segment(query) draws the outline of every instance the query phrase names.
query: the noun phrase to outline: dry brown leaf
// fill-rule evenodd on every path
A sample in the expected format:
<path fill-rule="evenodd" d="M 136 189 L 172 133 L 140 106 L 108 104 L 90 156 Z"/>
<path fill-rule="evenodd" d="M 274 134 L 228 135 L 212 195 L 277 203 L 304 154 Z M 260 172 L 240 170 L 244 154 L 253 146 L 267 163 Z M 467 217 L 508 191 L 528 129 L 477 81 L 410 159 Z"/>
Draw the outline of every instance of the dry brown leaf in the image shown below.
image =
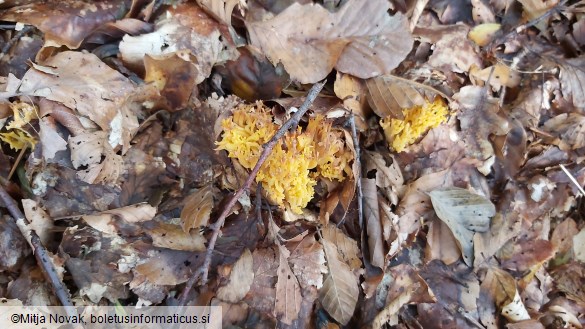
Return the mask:
<path fill-rule="evenodd" d="M 378 193 L 375 179 L 362 178 L 363 202 L 363 213 L 368 236 L 368 244 L 370 256 L 370 260 L 373 265 L 383 269 L 385 264 L 384 241 L 383 241 L 381 221 L 378 199 Z"/>
<path fill-rule="evenodd" d="M 53 235 L 53 231 L 54 227 L 53 221 L 37 202 L 31 199 L 23 199 L 22 202 L 25 218 L 31 223 L 28 225 L 40 238 L 44 245 L 47 245 Z"/>
<path fill-rule="evenodd" d="M 435 218 L 429 225 L 429 230 L 427 236 L 427 245 L 425 251 L 427 263 L 428 262 L 434 259 L 438 259 L 449 265 L 455 262 L 459 259 L 461 252 L 453 235 L 446 223 Z"/>
<path fill-rule="evenodd" d="M 205 251 L 206 249 L 205 243 L 206 241 L 205 237 L 197 229 L 192 232 L 184 231 L 180 226 L 172 224 L 158 222 L 154 225 L 144 226 L 143 228 L 145 233 L 153 239 L 152 245 L 156 247 L 167 248 L 173 250 L 192 251 L 190 252 L 201 251 Z"/>
<path fill-rule="evenodd" d="M 289 325 L 298 318 L 302 299 L 300 286 L 297 278 L 292 271 L 287 260 L 291 253 L 284 247 L 279 245 L 279 259 L 278 278 L 276 284 L 276 296 L 273 315 L 283 323 Z"/>
<path fill-rule="evenodd" d="M 575 235 L 578 231 L 577 227 L 577 223 L 571 218 L 567 218 L 560 223 L 553 231 L 550 239 L 552 246 L 553 250 L 556 254 L 558 256 L 562 257 L 573 248 L 573 240 Z"/>
<path fill-rule="evenodd" d="M 123 168 L 123 160 L 121 156 L 115 153 L 107 138 L 107 133 L 103 131 L 98 131 L 93 133 L 85 133 L 74 136 L 70 136 L 68 142 L 71 152 L 71 161 L 75 169 L 78 169 L 77 176 L 82 180 L 91 184 L 101 183 L 108 184 L 117 184 L 118 180 Z M 85 166 L 88 169 L 79 169 Z"/>
<path fill-rule="evenodd" d="M 486 82 L 489 80 L 490 85 L 497 91 L 503 86 L 511 88 L 518 86 L 521 81 L 520 75 L 517 71 L 510 68 L 510 67 L 503 64 L 498 63 L 493 66 L 488 67 L 481 70 L 476 67 L 471 67 L 469 74 L 476 79 Z"/>
<path fill-rule="evenodd" d="M 577 58 L 562 60 L 560 66 L 561 70 L 560 75 L 560 81 L 563 88 L 562 91 L 566 98 L 571 101 L 574 106 L 582 110 L 585 106 L 585 60 L 581 57 Z"/>
<path fill-rule="evenodd" d="M 236 303 L 243 299 L 249 291 L 254 279 L 253 260 L 252 253 L 246 248 L 240 257 L 233 266 L 230 273 L 229 282 L 225 285 L 218 288 L 217 293 L 217 297 L 224 301 Z"/>
<path fill-rule="evenodd" d="M 316 241 L 314 235 L 308 235 L 299 243 L 288 243 L 287 246 L 291 253 L 289 259 L 292 269 L 299 281 L 303 289 L 308 286 L 313 286 L 318 289 L 322 287 L 323 283 L 323 274 L 327 272 L 327 266 L 325 266 L 325 255 L 322 245 Z"/>
<path fill-rule="evenodd" d="M 201 226 L 207 226 L 211 212 L 214 206 L 212 186 L 211 185 L 207 185 L 188 196 L 185 200 L 185 204 L 180 214 L 183 230 L 186 232 L 193 228 L 197 228 Z"/>
<path fill-rule="evenodd" d="M 470 28 L 462 24 L 452 25 L 453 29 L 445 30 L 441 37 L 437 42 L 431 56 L 429 57 L 428 64 L 434 67 L 439 68 L 446 72 L 466 73 L 472 66 L 483 67 L 483 63 L 478 53 L 476 52 L 474 43 L 467 38 Z M 438 29 L 445 29 L 441 25 Z"/>
<path fill-rule="evenodd" d="M 122 59 L 128 64 L 140 70 L 143 66 L 143 59 L 146 54 L 153 56 L 176 53 L 185 61 L 190 61 L 196 68 L 197 75 L 195 79 L 196 84 L 200 83 L 211 74 L 212 67 L 217 64 L 236 59 L 239 54 L 234 47 L 224 42 L 219 29 L 219 23 L 209 16 L 196 3 L 183 3 L 169 10 L 167 18 L 158 22 L 154 32 L 134 37 L 126 34 L 119 46 Z M 193 57 L 197 59 L 192 62 Z"/>
<path fill-rule="evenodd" d="M 574 258 L 579 261 L 585 263 L 585 228 L 581 230 L 577 234 L 573 236 L 572 240 L 573 248 Z"/>
<path fill-rule="evenodd" d="M 319 291 L 319 298 L 325 310 L 337 321 L 345 326 L 353 316 L 359 295 L 359 287 L 355 277 L 347 265 L 341 260 L 336 247 L 332 242 L 322 239 L 321 242 L 323 246 L 327 260 L 327 265 L 329 272 L 326 276 L 323 286 Z"/>
<path fill-rule="evenodd" d="M 365 168 L 367 173 L 370 173 L 375 170 L 376 185 L 381 188 L 384 196 L 393 204 L 397 204 L 399 198 L 403 193 L 405 189 L 404 184 L 404 179 L 399 164 L 393 155 L 387 154 L 382 155 L 381 153 L 368 151 L 364 151 L 363 154 L 365 161 Z"/>
<path fill-rule="evenodd" d="M 542 129 L 556 138 L 549 142 L 557 146 L 564 151 L 568 151 L 581 148 L 585 146 L 585 116 L 578 113 L 563 113 L 546 121 Z"/>
<path fill-rule="evenodd" d="M 64 45 L 71 49 L 79 47 L 82 41 L 97 28 L 108 22 L 114 21 L 121 11 L 125 11 L 125 7 L 124 2 L 108 0 L 97 4 L 90 1 L 82 1 L 69 0 L 65 1 L 55 1 L 37 2 L 22 6 L 16 6 L 8 10 L 1 15 L 0 19 L 7 21 L 11 21 L 30 24 L 33 25 L 43 32 L 46 43 L 57 46 Z"/>
<path fill-rule="evenodd" d="M 197 0 L 197 4 L 218 20 L 223 23 L 231 27 L 231 19 L 233 11 L 238 5 L 240 9 L 246 8 L 246 0 Z"/>
<path fill-rule="evenodd" d="M 81 117 L 88 118 L 94 122 L 104 131 L 108 132 L 108 139 L 113 148 L 122 144 L 125 152 L 130 146 L 130 140 L 138 128 L 138 122 L 136 116 L 125 103 L 126 99 L 134 90 L 133 84 L 119 72 L 114 70 L 109 67 L 93 54 L 69 51 L 64 51 L 47 60 L 44 64 L 51 67 L 55 74 L 47 74 L 33 68 L 28 71 L 23 78 L 20 90 L 24 95 L 39 96 L 61 103 L 71 109 L 76 110 Z"/>
<path fill-rule="evenodd" d="M 482 1 L 480 0 L 471 0 L 472 8 L 472 15 L 475 23 L 492 23 L 496 22 L 495 16 L 492 8 Z"/>
<path fill-rule="evenodd" d="M 482 196 L 470 192 L 464 189 L 452 187 L 438 190 L 434 190 L 429 193 L 433 207 L 438 217 L 448 225 L 451 230 L 461 249 L 464 261 L 468 266 L 472 266 L 474 261 L 473 237 L 476 232 L 485 232 L 489 230 L 490 224 L 490 220 L 496 213 L 495 206 L 489 200 Z"/>
<path fill-rule="evenodd" d="M 399 65 L 411 50 L 413 41 L 405 17 L 399 13 L 392 17 L 387 14 L 389 3 L 383 0 L 358 1 L 348 0 L 336 13 L 331 13 L 319 5 L 312 4 L 302 5 L 295 3 L 273 18 L 260 22 L 247 22 L 251 44 L 260 48 L 274 64 L 281 62 L 291 78 L 302 83 L 314 83 L 324 78 L 335 67 L 339 72 L 347 73 L 360 78 L 368 78 L 387 73 Z M 362 18 L 368 16 L 368 21 Z"/>
<path fill-rule="evenodd" d="M 157 88 L 164 99 L 161 104 L 169 111 L 178 111 L 186 107 L 195 87 L 195 81 L 202 79 L 198 76 L 198 72 L 193 63 L 198 61 L 196 59 L 186 60 L 180 57 L 190 58 L 190 54 L 183 52 L 174 53 L 156 56 L 144 55 L 145 77 L 145 82 L 152 82 Z"/>
<path fill-rule="evenodd" d="M 107 210 L 97 214 L 82 216 L 82 219 L 89 225 L 98 231 L 110 234 L 117 234 L 118 230 L 117 220 L 121 220 L 127 223 L 139 223 L 151 220 L 155 216 L 157 208 L 153 207 L 146 203 L 143 203 L 115 209 Z"/>
<path fill-rule="evenodd" d="M 360 251 L 358 247 L 357 242 L 353 239 L 344 234 L 342 230 L 336 227 L 335 225 L 330 224 L 322 228 L 322 235 L 326 240 L 331 242 L 337 246 L 341 258 L 345 263 L 349 265 L 351 270 L 361 269 L 362 263 L 359 257 Z"/>
<path fill-rule="evenodd" d="M 366 80 L 367 90 L 368 88 L 367 99 L 370 105 L 376 114 L 382 118 L 390 117 L 403 120 L 404 116 L 402 110 L 425 104 L 426 100 L 433 100 L 436 95 L 440 95 L 447 99 L 449 98 L 441 92 L 429 86 L 396 76 L 390 75 L 384 75 Z"/>
<path fill-rule="evenodd" d="M 458 103 L 460 107 L 460 111 L 457 115 L 461 125 L 461 129 L 464 136 L 464 140 L 467 145 L 466 150 L 467 155 L 480 160 L 486 160 L 494 155 L 494 150 L 492 145 L 489 140 L 489 135 L 493 134 L 498 135 L 504 135 L 510 130 L 508 121 L 497 114 L 498 111 L 497 100 L 486 95 L 483 88 L 475 86 L 465 86 L 453 97 Z M 489 168 L 487 168 L 482 173 L 487 175 Z"/>
<path fill-rule="evenodd" d="M 49 161 L 54 158 L 56 153 L 67 149 L 67 142 L 59 134 L 56 127 L 55 120 L 51 117 L 43 117 L 39 122 L 39 126 L 40 130 L 39 133 L 40 137 L 39 137 L 42 147 L 43 153 L 43 157 L 45 161 Z"/>
<path fill-rule="evenodd" d="M 505 317 L 512 322 L 517 322 L 522 320 L 531 319 L 521 299 L 516 286 L 516 282 L 510 274 L 496 267 L 490 267 L 481 285 L 482 296 L 488 300 L 480 300 L 480 303 L 494 303 Z"/>
<path fill-rule="evenodd" d="M 343 101 L 344 107 L 350 111 L 355 115 L 356 120 L 355 124 L 360 131 L 364 131 L 368 128 L 365 122 L 366 114 L 365 116 L 366 99 L 366 88 L 363 81 L 348 74 L 344 74 L 340 72 L 337 72 L 334 84 L 334 91 L 336 96 Z"/>

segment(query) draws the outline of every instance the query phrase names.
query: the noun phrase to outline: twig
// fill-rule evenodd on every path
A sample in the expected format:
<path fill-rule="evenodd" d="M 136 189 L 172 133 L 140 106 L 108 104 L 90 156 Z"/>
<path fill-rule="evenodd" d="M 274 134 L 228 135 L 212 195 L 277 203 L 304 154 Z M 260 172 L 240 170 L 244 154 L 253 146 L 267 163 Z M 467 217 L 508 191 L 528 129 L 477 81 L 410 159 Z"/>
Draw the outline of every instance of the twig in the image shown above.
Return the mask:
<path fill-rule="evenodd" d="M 75 312 L 69 315 L 76 315 L 75 309 L 68 308 L 73 306 L 68 289 L 65 286 L 58 276 L 55 266 L 52 261 L 51 256 L 47 250 L 43 245 L 38 235 L 32 230 L 26 228 L 26 225 L 29 224 L 20 210 L 14 199 L 8 194 L 2 185 L 0 185 L 0 198 L 4 203 L 9 212 L 14 219 L 21 232 L 32 246 L 35 257 L 46 278 L 51 284 L 55 294 L 63 306 L 67 307 L 67 313 Z"/>
<path fill-rule="evenodd" d="M 262 165 L 267 159 L 279 139 L 283 137 L 286 132 L 292 127 L 297 125 L 302 117 L 312 104 L 324 86 L 325 81 L 315 83 L 310 90 L 304 102 L 297 112 L 287 121 L 283 124 L 271 139 L 267 143 L 263 145 L 263 150 L 258 161 L 244 183 L 231 197 L 217 220 L 211 227 L 213 232 L 207 248 L 203 265 L 193 275 L 187 283 L 181 295 L 181 301 L 185 299 L 189 291 L 197 280 L 201 275 L 201 285 L 205 285 L 208 280 L 208 275 L 214 249 L 220 230 L 224 223 L 226 218 L 230 213 L 232 209 L 243 193 L 249 189 L 254 179 L 258 173 Z"/>
<path fill-rule="evenodd" d="M 33 29 L 33 25 L 27 25 L 19 31 L 4 45 L 0 51 L 0 59 L 2 59 L 20 38 Z"/>
<path fill-rule="evenodd" d="M 564 172 L 570 180 L 577 188 L 581 194 L 581 195 L 585 196 L 585 191 L 581 186 L 577 180 L 567 169 L 563 164 L 560 164 L 560 167 Z"/>

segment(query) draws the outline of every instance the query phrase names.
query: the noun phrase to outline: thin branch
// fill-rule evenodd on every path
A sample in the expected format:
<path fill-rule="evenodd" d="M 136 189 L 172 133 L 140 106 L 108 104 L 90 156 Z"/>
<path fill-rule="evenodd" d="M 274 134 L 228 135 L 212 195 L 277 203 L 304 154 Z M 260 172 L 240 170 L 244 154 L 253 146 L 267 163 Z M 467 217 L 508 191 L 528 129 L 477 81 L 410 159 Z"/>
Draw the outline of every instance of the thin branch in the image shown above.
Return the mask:
<path fill-rule="evenodd" d="M 38 235 L 32 230 L 25 226 L 29 224 L 24 215 L 23 215 L 14 199 L 8 194 L 2 185 L 0 185 L 0 198 L 4 203 L 9 212 L 14 219 L 21 232 L 29 242 L 32 247 L 36 259 L 46 279 L 52 286 L 55 294 L 60 301 L 62 305 L 67 307 L 68 314 L 71 311 L 76 313 L 74 309 L 68 307 L 69 306 L 73 306 L 68 289 L 60 279 L 57 271 L 52 261 L 51 255 L 43 245 Z"/>
<path fill-rule="evenodd" d="M 322 89 L 326 81 L 322 81 L 313 85 L 301 107 L 293 115 L 290 119 L 283 124 L 275 134 L 267 143 L 263 145 L 263 150 L 258 161 L 244 183 L 232 196 L 223 210 L 218 219 L 211 227 L 213 232 L 208 245 L 203 265 L 193 275 L 187 283 L 181 295 L 181 301 L 186 300 L 186 296 L 200 275 L 201 277 L 201 285 L 207 284 L 209 269 L 211 264 L 212 256 L 219 233 L 220 228 L 224 225 L 225 220 L 241 196 L 248 190 L 259 171 L 261 166 L 267 159 L 278 140 L 282 138 L 291 127 L 297 126 L 300 120 L 312 104 Z"/>
<path fill-rule="evenodd" d="M 21 38 L 27 33 L 33 29 L 33 25 L 26 25 L 26 26 L 16 33 L 0 50 L 0 59 L 1 59 L 7 54 L 17 41 Z"/>

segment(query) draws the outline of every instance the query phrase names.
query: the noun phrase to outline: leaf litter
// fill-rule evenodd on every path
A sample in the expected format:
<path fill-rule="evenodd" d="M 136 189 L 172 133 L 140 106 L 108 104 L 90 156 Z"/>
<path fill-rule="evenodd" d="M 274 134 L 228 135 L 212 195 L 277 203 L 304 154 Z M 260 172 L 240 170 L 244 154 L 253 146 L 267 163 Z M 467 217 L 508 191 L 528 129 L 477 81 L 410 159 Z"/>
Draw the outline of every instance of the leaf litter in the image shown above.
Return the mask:
<path fill-rule="evenodd" d="M 584 20 L 580 3 L 552 1 L 485 2 L 413 1 L 165 1 L 152 4 L 116 0 L 99 3 L 75 0 L 0 4 L 0 123 L 1 203 L 9 211 L 0 218 L 0 273 L 3 302 L 33 305 L 222 305 L 224 326 L 247 327 L 540 328 L 583 327 L 585 311 L 583 291 L 585 229 L 581 189 L 584 182 Z M 49 254 L 51 262 L 35 264 L 30 250 Z M 42 279 L 48 265 L 58 274 Z"/>

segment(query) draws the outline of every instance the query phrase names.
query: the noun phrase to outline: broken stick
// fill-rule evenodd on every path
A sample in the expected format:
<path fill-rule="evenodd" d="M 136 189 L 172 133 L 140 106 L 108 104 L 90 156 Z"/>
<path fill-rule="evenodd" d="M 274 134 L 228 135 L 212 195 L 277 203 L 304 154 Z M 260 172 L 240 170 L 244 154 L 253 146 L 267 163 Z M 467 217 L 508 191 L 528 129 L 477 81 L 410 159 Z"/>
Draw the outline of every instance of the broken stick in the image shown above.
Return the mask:
<path fill-rule="evenodd" d="M 36 259 L 45 277 L 52 287 L 55 294 L 63 306 L 67 307 L 67 313 L 70 315 L 76 315 L 77 313 L 68 313 L 76 311 L 68 306 L 73 306 L 68 289 L 60 279 L 50 254 L 42 243 L 38 235 L 32 230 L 27 227 L 28 222 L 15 201 L 6 191 L 0 183 L 0 198 L 4 203 L 9 212 L 14 219 L 19 229 L 31 246 Z"/>

